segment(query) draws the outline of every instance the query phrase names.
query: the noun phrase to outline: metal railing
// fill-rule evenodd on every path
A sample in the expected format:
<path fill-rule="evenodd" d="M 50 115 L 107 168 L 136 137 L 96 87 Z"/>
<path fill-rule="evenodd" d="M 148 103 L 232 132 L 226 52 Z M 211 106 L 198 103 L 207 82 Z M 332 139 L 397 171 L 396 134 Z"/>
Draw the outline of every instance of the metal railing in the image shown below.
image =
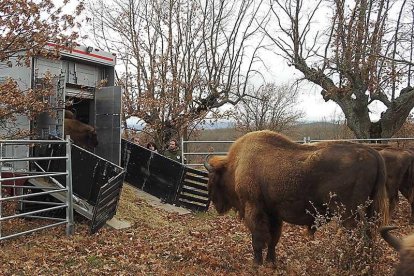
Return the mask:
<path fill-rule="evenodd" d="M 66 235 L 71 235 L 74 231 L 73 202 L 72 193 L 71 143 L 68 135 L 65 140 L 0 140 L 0 167 L 1 171 L 0 176 L 0 241 L 60 225 L 66 224 Z M 29 156 L 32 150 L 35 145 L 47 146 L 53 144 L 66 144 L 66 155 L 57 157 L 47 157 Z M 4 229 L 2 223 L 19 218 L 35 218 L 40 219 L 45 223 L 40 226 L 35 226 L 31 229 L 13 232 L 14 229 Z M 66 160 L 66 172 L 46 172 L 40 168 L 37 162 L 57 160 Z M 39 196 L 52 195 L 56 193 L 65 194 L 66 202 L 50 201 L 39 199 Z M 24 149 L 19 152 L 24 153 L 25 157 L 15 157 L 12 150 L 8 150 L 8 148 L 17 146 Z M 18 212 L 16 206 L 21 206 L 24 204 L 31 204 L 36 206 L 35 210 L 30 210 Z M 47 214 L 57 210 L 65 210 L 66 214 L 65 218 L 61 218 L 54 216 L 48 216 Z M 43 179 L 42 185 L 31 185 L 27 183 L 32 179 Z M 65 176 L 66 181 L 66 185 L 63 185 L 56 180 L 55 176 Z M 8 203 L 12 207 L 6 210 L 11 214 L 6 214 L 3 210 Z M 10 211 L 15 207 L 14 214 Z M 37 196 L 37 200 L 30 200 Z M 26 165 L 15 166 L 22 163 Z M 5 194 L 7 190 L 11 194 Z M 14 169 L 17 167 L 21 169 Z"/>
<path fill-rule="evenodd" d="M 204 170 L 203 165 L 203 163 L 194 163 L 192 158 L 189 157 L 200 156 L 204 156 L 204 157 L 211 154 L 212 155 L 226 155 L 228 151 L 191 151 L 185 152 L 184 148 L 185 149 L 189 147 L 188 146 L 192 144 L 193 145 L 202 144 L 207 145 L 222 144 L 230 146 L 234 141 L 201 141 L 187 140 L 189 141 L 182 140 L 181 142 L 182 154 L 182 160 L 187 160 L 186 165 L 186 166 L 199 168 Z M 189 158 L 186 157 L 188 156 Z"/>
<path fill-rule="evenodd" d="M 181 140 L 181 148 L 183 149 L 182 154 L 182 160 L 187 160 L 186 165 L 190 167 L 197 167 L 204 170 L 203 163 L 193 162 L 192 163 L 193 159 L 185 157 L 197 156 L 201 156 L 204 158 L 199 158 L 199 160 L 203 160 L 206 156 L 211 155 L 226 155 L 228 151 L 214 151 L 216 150 L 208 151 L 200 151 L 194 150 L 192 151 L 190 150 L 185 153 L 184 149 L 189 148 L 189 145 L 193 145 L 202 144 L 211 146 L 217 144 L 225 144 L 230 146 L 235 140 L 223 141 L 203 141 L 187 140 L 189 141 Z M 311 137 L 304 137 L 303 141 L 296 141 L 294 142 L 301 143 L 326 142 L 331 141 L 341 141 L 362 142 L 366 142 L 366 143 L 370 142 L 377 143 L 385 141 L 392 142 L 410 141 L 414 141 L 414 138 L 385 138 L 363 139 L 336 139 L 327 140 L 315 139 L 311 139 Z"/>

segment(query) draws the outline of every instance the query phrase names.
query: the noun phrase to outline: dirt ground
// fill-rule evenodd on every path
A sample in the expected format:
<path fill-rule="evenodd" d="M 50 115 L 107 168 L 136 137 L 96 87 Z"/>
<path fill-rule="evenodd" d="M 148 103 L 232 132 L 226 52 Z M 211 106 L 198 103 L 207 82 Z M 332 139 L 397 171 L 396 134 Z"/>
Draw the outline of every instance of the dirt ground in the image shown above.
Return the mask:
<path fill-rule="evenodd" d="M 363 275 L 364 271 L 352 272 L 352 267 L 360 259 L 356 252 L 352 254 L 353 248 L 343 249 L 335 244 L 342 231 L 327 228 L 317 233 L 314 241 L 310 240 L 304 233 L 303 227 L 284 224 L 282 236 L 277 248 L 277 268 L 263 266 L 255 269 L 252 265 L 252 254 L 250 236 L 247 230 L 233 212 L 219 217 L 211 207 L 207 213 L 196 213 L 184 214 L 172 213 L 152 206 L 147 202 L 137 196 L 136 190 L 125 184 L 116 217 L 121 220 L 128 220 L 131 224 L 130 228 L 118 230 L 106 226 L 94 235 L 89 235 L 87 221 L 77 219 L 74 236 L 65 236 L 65 228 L 61 226 L 32 234 L 0 242 L 0 275 L 239 275 Z M 382 239 L 377 239 L 374 244 L 377 256 L 366 270 L 375 275 L 392 275 L 394 267 L 398 261 L 398 256 Z M 406 201 L 402 199 L 390 224 L 401 226 L 395 233 L 399 236 L 414 232 L 414 227 L 408 224 L 409 207 Z M 6 231 L 10 227 L 15 229 L 31 223 L 35 224 L 40 222 L 18 220 L 10 223 L 2 222 L 2 230 Z M 349 265 L 342 265 L 349 257 Z"/>

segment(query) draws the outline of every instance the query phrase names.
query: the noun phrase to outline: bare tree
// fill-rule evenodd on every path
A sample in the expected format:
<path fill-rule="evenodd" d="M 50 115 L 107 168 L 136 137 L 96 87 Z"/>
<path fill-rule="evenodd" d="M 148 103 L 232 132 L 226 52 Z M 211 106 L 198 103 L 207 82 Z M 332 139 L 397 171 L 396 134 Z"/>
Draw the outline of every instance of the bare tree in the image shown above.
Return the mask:
<path fill-rule="evenodd" d="M 31 62 L 33 56 L 41 56 L 49 58 L 58 58 L 60 48 L 48 48 L 47 43 L 53 43 L 68 47 L 79 35 L 72 29 L 77 26 L 75 18 L 80 14 L 83 9 L 83 5 L 81 1 L 74 9 L 74 11 L 62 12 L 62 7 L 57 7 L 50 1 L 19 1 L 5 0 L 0 2 L 0 66 L 28 66 Z M 46 99 L 50 92 L 53 86 L 52 80 L 50 76 L 44 78 L 42 87 L 36 88 L 36 87 L 23 90 L 17 81 L 2 75 L 0 86 L 0 96 L 1 100 L 0 109 L 0 127 L 2 131 L 1 135 L 7 137 L 24 136 L 29 133 L 22 133 L 16 126 L 16 122 L 20 116 L 34 117 L 38 113 L 44 111 L 48 103 Z M 65 5 L 69 2 L 65 0 Z"/>
<path fill-rule="evenodd" d="M 272 22 L 276 22 L 277 29 L 266 28 L 265 32 L 272 41 L 282 57 L 303 74 L 304 79 L 318 85 L 322 88 L 321 94 L 325 101 L 331 100 L 338 104 L 345 115 L 347 124 L 358 138 L 367 138 L 390 137 L 402 126 L 414 105 L 414 89 L 409 85 L 404 85 L 410 76 L 408 65 L 412 65 L 410 54 L 412 16 L 413 5 L 405 1 L 373 0 L 348 1 L 344 0 L 319 0 L 308 5 L 304 0 L 271 0 Z M 370 119 L 370 105 L 374 102 L 382 102 L 386 108 L 379 121 L 375 122 Z M 329 19 L 326 29 L 320 29 L 324 22 L 324 18 Z"/>
<path fill-rule="evenodd" d="M 119 76 L 120 83 L 124 88 L 124 121 L 131 117 L 137 117 L 145 121 L 149 130 L 153 131 L 156 142 L 163 145 L 171 136 L 187 136 L 190 128 L 205 117 L 208 111 L 226 104 L 236 104 L 246 93 L 248 80 L 255 74 L 255 63 L 259 61 L 258 55 L 263 37 L 259 37 L 258 27 L 261 23 L 259 19 L 263 0 L 222 1 L 206 0 L 189 1 L 179 0 L 115 0 L 110 5 L 107 1 L 97 0 L 90 6 L 94 35 L 100 46 L 119 53 L 124 68 Z"/>
<path fill-rule="evenodd" d="M 299 119 L 303 117 L 303 112 L 297 109 L 298 97 L 298 90 L 286 84 L 279 86 L 274 83 L 270 83 L 259 87 L 258 89 L 252 88 L 249 94 L 250 96 L 245 97 L 240 103 L 235 106 L 235 110 L 236 110 L 234 118 L 236 122 L 236 127 L 243 132 L 247 132 L 268 129 L 273 130 L 278 132 L 282 132 L 290 129 Z"/>

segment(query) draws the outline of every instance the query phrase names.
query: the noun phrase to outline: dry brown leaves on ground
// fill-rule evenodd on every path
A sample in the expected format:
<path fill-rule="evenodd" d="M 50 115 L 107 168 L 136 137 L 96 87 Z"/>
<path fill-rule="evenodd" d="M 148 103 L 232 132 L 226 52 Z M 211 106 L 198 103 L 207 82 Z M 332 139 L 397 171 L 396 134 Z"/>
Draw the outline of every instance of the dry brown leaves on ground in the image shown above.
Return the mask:
<path fill-rule="evenodd" d="M 326 227 L 317 233 L 315 240 L 308 239 L 301 227 L 285 224 L 283 230 L 282 236 L 277 248 L 277 269 L 263 266 L 257 269 L 252 268 L 252 254 L 250 238 L 248 231 L 233 213 L 219 217 L 212 209 L 208 212 L 184 215 L 172 214 L 152 207 L 137 197 L 134 189 L 125 184 L 116 217 L 132 222 L 132 227 L 120 230 L 105 227 L 96 234 L 89 235 L 89 228 L 85 221 L 75 223 L 75 235 L 67 237 L 63 226 L 0 242 L 0 275 L 239 275 L 347 275 L 347 267 L 336 267 L 336 260 L 345 257 L 330 245 L 341 233 L 338 229 Z M 397 264 L 398 256 L 382 240 L 377 239 L 374 245 L 379 253 L 373 268 L 373 275 L 392 275 L 393 267 Z M 401 200 L 398 211 L 394 216 L 392 223 L 401 227 L 397 232 L 403 235 L 410 233 L 414 228 L 408 225 L 409 208 L 405 201 Z"/>

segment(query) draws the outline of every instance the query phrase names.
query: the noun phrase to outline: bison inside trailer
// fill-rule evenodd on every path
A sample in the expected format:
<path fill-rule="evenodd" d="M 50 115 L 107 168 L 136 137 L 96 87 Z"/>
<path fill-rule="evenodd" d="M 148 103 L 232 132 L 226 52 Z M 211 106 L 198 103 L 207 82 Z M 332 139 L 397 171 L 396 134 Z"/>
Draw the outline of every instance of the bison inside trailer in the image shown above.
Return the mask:
<path fill-rule="evenodd" d="M 25 116 L 18 117 L 17 124 L 20 129 L 34 134 L 31 138 L 38 139 L 63 138 L 65 126 L 64 114 L 66 109 L 71 111 L 75 115 L 75 119 L 91 126 L 95 129 L 98 141 L 97 146 L 88 152 L 74 147 L 72 161 L 73 167 L 83 164 L 81 170 L 74 169 L 74 187 L 78 180 L 80 187 L 74 194 L 93 206 L 84 215 L 91 219 L 91 210 L 109 200 L 105 195 L 99 195 L 104 186 L 111 193 L 119 194 L 122 186 L 119 181 L 124 175 L 120 167 L 121 129 L 120 125 L 121 103 L 121 88 L 115 85 L 115 70 L 116 58 L 114 54 L 90 47 L 78 46 L 71 49 L 52 44 L 47 45 L 52 52 L 56 46 L 62 51 L 59 59 L 49 59 L 42 57 L 32 57 L 28 66 L 19 65 L 18 57 L 12 57 L 6 62 L 0 64 L 0 81 L 10 78 L 15 79 L 22 91 L 42 87 L 45 79 L 51 76 L 53 80 L 54 88 L 47 101 L 51 104 L 51 108 L 33 119 Z M 52 155 L 58 150 L 54 149 L 33 148 L 29 150 L 25 147 L 15 147 L 6 155 L 21 156 Z M 18 163 L 11 169 L 15 172 L 25 172 L 40 169 L 31 167 L 27 163 Z M 112 177 L 98 177 L 99 172 L 103 174 L 113 173 L 117 176 Z M 99 211 L 95 216 L 100 217 Z M 117 180 L 112 183 L 113 177 Z"/>

